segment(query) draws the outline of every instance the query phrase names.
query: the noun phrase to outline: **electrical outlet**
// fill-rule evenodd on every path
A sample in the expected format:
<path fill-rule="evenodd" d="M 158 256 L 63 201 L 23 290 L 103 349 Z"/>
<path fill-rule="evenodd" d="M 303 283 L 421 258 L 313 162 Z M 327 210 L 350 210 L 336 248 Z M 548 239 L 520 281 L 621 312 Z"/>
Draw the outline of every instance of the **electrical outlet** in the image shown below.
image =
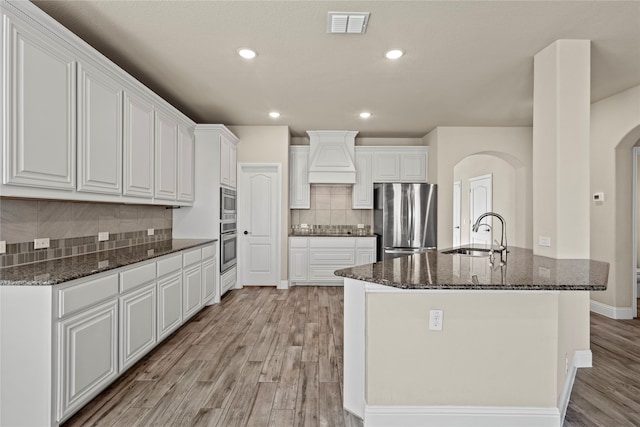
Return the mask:
<path fill-rule="evenodd" d="M 147 252 L 147 256 L 153 256 L 155 254 L 155 250 L 153 249 L 149 249 Z"/>
<path fill-rule="evenodd" d="M 147 235 L 150 236 L 154 235 L 154 230 L 153 228 L 149 228 L 147 231 Z"/>
<path fill-rule="evenodd" d="M 105 241 L 109 240 L 109 232 L 99 232 L 98 235 L 98 241 Z"/>
<path fill-rule="evenodd" d="M 2 254 L 6 253 L 6 241 L 0 241 L 0 254 Z"/>
<path fill-rule="evenodd" d="M 109 265 L 109 260 L 98 261 L 98 269 L 100 269 L 107 268 Z"/>
<path fill-rule="evenodd" d="M 568 354 L 565 354 L 565 373 L 568 373 L 569 369 L 569 358 Z"/>
<path fill-rule="evenodd" d="M 49 248 L 50 244 L 50 239 L 48 238 L 41 238 L 39 239 L 35 239 L 34 242 L 34 249 L 40 249 Z"/>
<path fill-rule="evenodd" d="M 549 237 L 543 236 L 539 236 L 539 246 L 551 247 L 551 238 Z"/>
<path fill-rule="evenodd" d="M 443 327 L 443 310 L 430 310 L 429 315 L 429 329 L 432 330 L 437 331 L 441 331 Z"/>
<path fill-rule="evenodd" d="M 550 278 L 550 268 L 540 267 L 538 269 L 538 273 L 540 277 L 545 278 Z"/>

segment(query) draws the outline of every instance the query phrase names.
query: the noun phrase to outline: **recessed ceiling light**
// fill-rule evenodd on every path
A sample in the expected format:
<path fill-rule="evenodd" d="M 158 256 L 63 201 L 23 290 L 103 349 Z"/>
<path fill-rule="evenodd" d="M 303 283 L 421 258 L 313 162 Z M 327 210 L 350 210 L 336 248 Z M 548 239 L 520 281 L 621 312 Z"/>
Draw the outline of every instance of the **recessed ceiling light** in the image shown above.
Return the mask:
<path fill-rule="evenodd" d="M 404 53 L 402 50 L 398 49 L 394 49 L 387 51 L 385 54 L 386 58 L 391 59 L 397 59 L 404 55 Z"/>
<path fill-rule="evenodd" d="M 241 48 L 237 50 L 237 51 L 240 56 L 246 59 L 250 59 L 254 58 L 258 55 L 257 54 L 254 50 L 247 48 Z"/>
<path fill-rule="evenodd" d="M 269 116 L 274 119 L 279 117 L 280 115 L 280 113 L 275 111 L 273 111 L 269 113 Z"/>
<path fill-rule="evenodd" d="M 360 112 L 360 117 L 364 119 L 368 119 L 371 115 L 371 113 L 369 112 L 362 112 L 361 114 Z"/>

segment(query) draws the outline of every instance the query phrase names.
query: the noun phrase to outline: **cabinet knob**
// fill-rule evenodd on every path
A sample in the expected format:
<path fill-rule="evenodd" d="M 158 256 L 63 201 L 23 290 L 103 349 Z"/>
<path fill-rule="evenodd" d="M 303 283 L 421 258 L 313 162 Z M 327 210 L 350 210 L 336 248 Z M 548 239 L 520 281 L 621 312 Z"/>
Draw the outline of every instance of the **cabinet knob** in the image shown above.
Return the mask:
<path fill-rule="evenodd" d="M 243 234 L 246 235 L 250 234 L 249 233 L 249 232 L 245 230 Z"/>

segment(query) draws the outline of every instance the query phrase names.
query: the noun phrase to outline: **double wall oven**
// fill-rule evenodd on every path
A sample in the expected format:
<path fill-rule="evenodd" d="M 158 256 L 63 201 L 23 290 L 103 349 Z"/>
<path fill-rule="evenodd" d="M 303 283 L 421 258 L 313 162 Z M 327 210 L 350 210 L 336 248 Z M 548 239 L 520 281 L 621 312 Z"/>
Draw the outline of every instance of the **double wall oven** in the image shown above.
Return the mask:
<path fill-rule="evenodd" d="M 222 274 L 237 264 L 237 253 L 236 204 L 236 191 L 225 188 L 220 188 L 220 253 L 221 263 L 220 270 Z"/>

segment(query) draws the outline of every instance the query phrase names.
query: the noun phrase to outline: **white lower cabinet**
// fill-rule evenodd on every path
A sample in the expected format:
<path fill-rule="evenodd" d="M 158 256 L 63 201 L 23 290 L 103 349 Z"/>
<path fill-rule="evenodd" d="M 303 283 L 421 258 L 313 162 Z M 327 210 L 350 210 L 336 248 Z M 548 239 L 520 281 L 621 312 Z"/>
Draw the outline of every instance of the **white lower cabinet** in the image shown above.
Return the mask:
<path fill-rule="evenodd" d="M 216 272 L 215 268 L 216 264 L 216 259 L 214 258 L 207 261 L 203 261 L 202 266 L 202 300 L 203 304 L 207 303 L 215 296 L 216 278 Z"/>
<path fill-rule="evenodd" d="M 59 349 L 59 394 L 58 421 L 73 412 L 83 405 L 118 375 L 118 301 L 114 299 L 88 310 L 61 320 L 58 325 Z"/>
<path fill-rule="evenodd" d="M 289 237 L 289 281 L 293 284 L 339 284 L 343 283 L 343 278 L 335 275 L 335 270 L 375 262 L 376 256 L 375 237 Z"/>
<path fill-rule="evenodd" d="M 158 286 L 158 341 L 162 340 L 176 329 L 182 324 L 182 272 L 179 271 L 158 281 L 157 288 Z"/>
<path fill-rule="evenodd" d="M 156 282 L 154 281 L 138 290 L 132 291 L 121 297 L 119 302 L 120 318 L 120 371 L 126 370 L 156 345 L 157 341 L 156 330 Z"/>
<path fill-rule="evenodd" d="M 196 313 L 200 309 L 202 301 L 202 276 L 201 265 L 197 263 L 197 265 L 190 267 L 183 272 L 183 318 L 186 319 Z"/>
<path fill-rule="evenodd" d="M 229 290 L 235 288 L 237 281 L 237 270 L 235 266 L 224 272 L 221 276 L 221 295 L 222 295 Z"/>

